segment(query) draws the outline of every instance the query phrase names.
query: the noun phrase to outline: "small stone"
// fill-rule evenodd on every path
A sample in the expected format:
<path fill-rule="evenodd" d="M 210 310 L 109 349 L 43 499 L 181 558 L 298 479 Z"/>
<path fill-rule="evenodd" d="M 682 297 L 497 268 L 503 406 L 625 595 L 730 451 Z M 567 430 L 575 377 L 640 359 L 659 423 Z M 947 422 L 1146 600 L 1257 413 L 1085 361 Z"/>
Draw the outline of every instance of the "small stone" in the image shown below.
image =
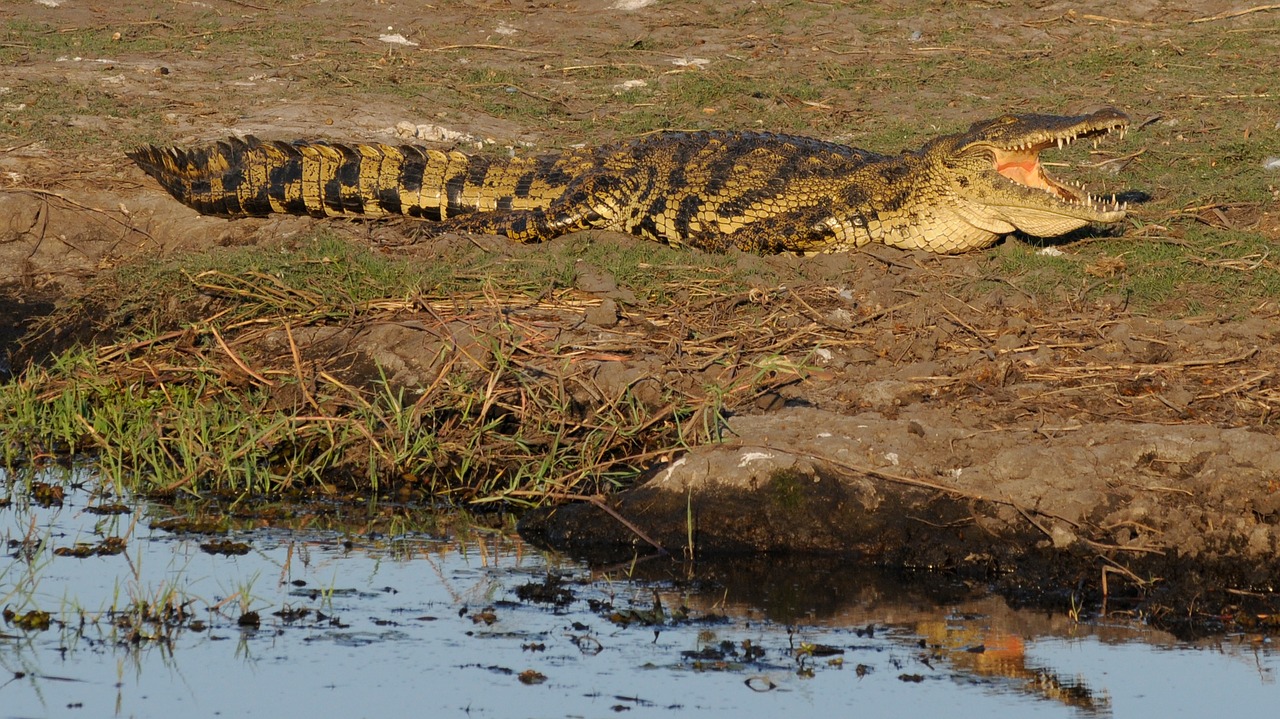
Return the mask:
<path fill-rule="evenodd" d="M 785 400 L 781 395 L 776 392 L 766 392 L 756 399 L 755 405 L 758 409 L 765 412 L 775 411 L 785 407 Z"/>
<path fill-rule="evenodd" d="M 1003 351 L 1008 351 L 1016 349 L 1023 346 L 1024 342 L 1021 336 L 1015 333 L 1008 333 L 999 337 L 994 344 L 995 349 Z"/>
<path fill-rule="evenodd" d="M 1050 531 L 1050 537 L 1056 549 L 1063 549 L 1075 544 L 1078 538 L 1074 533 L 1061 524 L 1054 524 Z"/>
<path fill-rule="evenodd" d="M 596 327 L 609 328 L 616 326 L 619 320 L 619 310 L 617 302 L 612 299 L 604 299 L 599 305 L 587 308 L 584 314 L 584 321 Z"/>

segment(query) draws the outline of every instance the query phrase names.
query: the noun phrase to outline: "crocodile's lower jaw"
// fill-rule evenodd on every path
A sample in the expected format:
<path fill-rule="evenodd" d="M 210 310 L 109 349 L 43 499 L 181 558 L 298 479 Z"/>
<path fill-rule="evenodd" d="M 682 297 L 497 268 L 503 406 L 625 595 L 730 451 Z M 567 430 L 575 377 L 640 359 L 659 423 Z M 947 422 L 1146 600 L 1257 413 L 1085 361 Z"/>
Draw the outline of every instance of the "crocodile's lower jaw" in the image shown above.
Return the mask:
<path fill-rule="evenodd" d="M 1114 223 L 1124 219 L 1126 213 L 1122 210 L 1099 212 L 1092 218 L 1087 219 L 1034 208 L 1020 207 L 1001 207 L 997 205 L 991 209 L 999 211 L 1018 229 L 1028 234 L 1047 237 L 1062 235 L 1084 227 L 1092 223 Z"/>

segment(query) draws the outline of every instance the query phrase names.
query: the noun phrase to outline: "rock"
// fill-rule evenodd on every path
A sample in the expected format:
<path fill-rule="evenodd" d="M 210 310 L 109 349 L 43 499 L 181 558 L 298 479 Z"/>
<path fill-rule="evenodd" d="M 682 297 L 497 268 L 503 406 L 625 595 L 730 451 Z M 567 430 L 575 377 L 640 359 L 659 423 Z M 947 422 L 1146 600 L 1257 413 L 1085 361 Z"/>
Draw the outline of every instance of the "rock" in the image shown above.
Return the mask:
<path fill-rule="evenodd" d="M 584 313 L 584 319 L 587 323 L 598 327 L 609 328 L 616 326 L 619 320 L 619 310 L 617 301 L 606 297 L 599 305 L 588 307 Z"/>

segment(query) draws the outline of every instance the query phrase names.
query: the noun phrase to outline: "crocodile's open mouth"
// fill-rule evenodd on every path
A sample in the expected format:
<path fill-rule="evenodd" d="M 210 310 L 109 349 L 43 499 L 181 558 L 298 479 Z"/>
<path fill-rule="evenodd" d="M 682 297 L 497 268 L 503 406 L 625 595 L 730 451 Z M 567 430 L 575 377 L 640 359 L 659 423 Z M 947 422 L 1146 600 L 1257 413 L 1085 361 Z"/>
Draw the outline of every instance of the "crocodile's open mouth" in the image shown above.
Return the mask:
<path fill-rule="evenodd" d="M 1081 138 L 1092 139 L 1096 147 L 1098 139 L 1115 131 L 1123 137 L 1128 122 L 1121 118 L 1110 118 L 1107 122 L 1082 124 L 1064 133 L 1029 139 L 1022 143 L 1003 147 L 992 145 L 994 169 L 1002 176 L 1020 185 L 1041 190 L 1063 202 L 1101 213 L 1119 212 L 1125 209 L 1123 204 L 1117 202 L 1113 195 L 1109 200 L 1089 194 L 1081 187 L 1072 187 L 1056 180 L 1049 175 L 1040 161 L 1040 152 L 1051 147 L 1063 148 Z"/>

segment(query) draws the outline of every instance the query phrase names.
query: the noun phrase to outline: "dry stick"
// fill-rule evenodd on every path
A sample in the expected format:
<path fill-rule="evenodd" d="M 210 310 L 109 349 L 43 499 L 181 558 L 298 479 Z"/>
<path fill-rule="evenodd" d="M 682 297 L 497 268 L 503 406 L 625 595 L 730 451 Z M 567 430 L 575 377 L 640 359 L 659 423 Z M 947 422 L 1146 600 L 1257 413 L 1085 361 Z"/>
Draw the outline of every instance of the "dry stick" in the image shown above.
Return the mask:
<path fill-rule="evenodd" d="M 210 29 L 188 33 L 184 35 L 176 36 L 171 39 L 187 39 L 207 36 L 217 34 L 239 32 L 255 28 L 256 22 L 249 22 L 243 24 L 231 27 Z"/>
<path fill-rule="evenodd" d="M 1131 371 L 1135 370 L 1154 371 L 1223 366 L 1240 362 L 1250 359 L 1259 352 L 1259 348 L 1255 346 L 1239 355 L 1224 358 L 1212 359 L 1192 359 L 1161 363 L 1135 364 L 1094 365 L 1075 367 L 1059 367 L 1054 370 L 1055 374 L 1068 375 L 1076 375 L 1084 373 L 1099 373 L 1109 371 Z M 1031 376 L 1039 378 L 1055 376 L 1052 374 L 1043 374 L 1037 373 Z"/>
<path fill-rule="evenodd" d="M 301 361 L 300 353 L 288 322 L 283 322 L 282 325 L 288 339 L 299 387 L 303 394 L 305 401 L 313 407 L 317 412 L 322 414 L 323 410 L 319 406 L 314 397 L 307 386 L 307 381 L 304 376 Z"/>
<path fill-rule="evenodd" d="M 567 66 L 553 69 L 556 71 L 563 72 L 569 72 L 581 70 L 598 69 L 604 68 L 617 69 L 632 67 L 642 68 L 648 70 L 654 69 L 653 65 L 634 63 L 608 63 L 606 64 L 594 64 Z"/>
<path fill-rule="evenodd" d="M 821 49 L 836 55 L 868 55 L 881 54 L 896 57 L 904 57 L 914 55 L 927 55 L 951 53 L 962 55 L 976 54 L 981 55 L 991 55 L 992 51 L 986 48 L 972 47 L 958 47 L 932 46 L 913 48 L 906 51 L 897 51 L 883 47 L 876 47 L 856 48 L 848 50 L 840 50 L 822 45 Z"/>
<path fill-rule="evenodd" d="M 765 445 L 754 445 L 761 449 L 780 451 L 821 461 L 866 476 L 905 485 L 934 490 L 968 499 L 1006 505 L 1024 512 L 1018 503 L 1008 500 L 996 498 L 950 486 L 897 474 L 882 471 L 869 467 L 852 464 L 820 453 L 781 448 Z M 1057 515 L 1039 510 L 1031 510 L 1041 515 L 1066 522 L 1079 529 L 1079 524 L 1073 521 Z M 744 448 L 748 445 L 740 445 Z"/>
<path fill-rule="evenodd" d="M 185 329 L 168 332 L 149 339 L 125 344 L 119 344 L 103 348 L 99 351 L 98 362 L 105 363 L 134 350 L 144 348 L 180 337 L 188 331 Z"/>
<path fill-rule="evenodd" d="M 1165 551 L 1151 547 L 1139 546 L 1123 546 L 1105 543 L 1092 540 L 1086 537 L 1078 537 L 1078 539 L 1091 547 L 1101 550 L 1126 551 L 1138 553 L 1154 554 L 1164 556 Z M 1118 569 L 1122 569 L 1137 581 L 1143 584 L 1149 584 L 1149 582 L 1143 582 L 1125 568 L 1111 559 L 1101 554 L 1097 554 L 1099 558 L 1114 565 Z"/>
<path fill-rule="evenodd" d="M 326 371 L 320 371 L 318 377 L 341 389 L 350 395 L 352 399 L 360 403 L 365 409 L 372 409 L 372 405 L 364 398 L 358 389 L 341 381 Z"/>
<path fill-rule="evenodd" d="M 110 444 L 88 421 L 82 414 L 76 413 L 75 417 L 78 422 L 83 425 L 90 436 L 105 450 Z"/>
<path fill-rule="evenodd" d="M 611 507 L 601 498 L 597 496 L 589 496 L 584 498 L 589 502 L 607 513 L 621 523 L 638 537 L 648 543 L 664 555 L 669 553 L 665 548 L 656 541 L 650 537 L 642 530 Z"/>
<path fill-rule="evenodd" d="M 1107 563 L 1102 569 L 1102 576 L 1101 580 L 1102 588 L 1102 593 L 1104 597 L 1108 596 L 1108 590 L 1107 577 L 1108 573 L 1117 573 L 1125 576 L 1141 587 L 1147 587 L 1154 583 L 1155 580 L 1144 580 L 1125 567 L 1106 557 L 1099 555 L 1102 560 Z"/>
<path fill-rule="evenodd" d="M 797 293 L 794 289 L 789 287 L 788 291 L 792 298 L 796 300 L 808 313 L 812 321 L 827 328 L 839 331 L 843 331 L 845 328 L 837 326 L 826 319 Z"/>
<path fill-rule="evenodd" d="M 1183 208 L 1184 209 L 1172 211 L 1167 214 L 1168 217 L 1176 217 L 1188 215 L 1193 215 L 1202 211 L 1223 208 L 1231 209 L 1242 207 L 1257 207 L 1261 203 L 1253 202 L 1226 202 L 1224 201 Z"/>
<path fill-rule="evenodd" d="M 980 341 L 989 346 L 993 343 L 992 339 L 983 334 L 971 325 L 963 320 L 953 311 L 948 307 L 944 305 L 939 305 L 942 310 L 955 322 L 961 327 L 970 333 Z M 959 302 L 963 302 L 949 293 L 943 293 L 947 296 Z"/>
<path fill-rule="evenodd" d="M 5 147 L 0 148 L 0 153 L 8 153 L 36 143 L 40 141 L 34 139 L 25 142 Z M 4 47 L 15 47 L 20 45 L 14 44 L 3 44 Z"/>
<path fill-rule="evenodd" d="M 1083 14 L 1079 16 L 1083 19 L 1092 21 L 1146 27 L 1157 27 L 1156 23 L 1145 22 L 1141 21 L 1135 21 L 1092 14 Z"/>
<path fill-rule="evenodd" d="M 1012 504 L 1013 508 L 1017 510 L 1030 524 L 1046 536 L 1053 540 L 1053 536 L 1051 532 L 1037 521 L 1033 517 L 1026 509 L 1021 506 L 1016 504 Z"/>
<path fill-rule="evenodd" d="M 853 329 L 863 325 L 868 324 L 877 320 L 884 316 L 899 310 L 904 309 L 915 303 L 915 298 L 906 302 L 900 303 L 878 311 L 872 314 L 857 320 L 851 323 L 848 329 Z"/>
<path fill-rule="evenodd" d="M 208 609 L 215 611 L 220 611 L 225 606 L 239 599 L 241 594 L 242 593 L 238 591 L 218 602 Z"/>
<path fill-rule="evenodd" d="M 1245 379 L 1219 391 L 1195 396 L 1194 400 L 1201 400 L 1222 397 L 1255 384 L 1272 375 L 1273 371 L 1264 371 Z"/>
<path fill-rule="evenodd" d="M 641 529 L 607 504 L 600 495 L 528 493 L 540 496 L 575 501 L 584 501 L 592 504 L 608 514 L 641 539 L 652 546 L 664 555 L 670 554 L 665 548 Z"/>
<path fill-rule="evenodd" d="M 159 373 L 153 365 L 145 359 L 141 359 L 140 361 L 154 380 L 159 388 L 165 396 L 166 402 L 171 405 L 174 404 L 173 398 L 170 394 L 164 381 L 161 377 Z"/>
<path fill-rule="evenodd" d="M 1267 597 L 1274 596 L 1275 592 L 1261 592 L 1231 588 L 1225 588 L 1223 591 L 1227 593 L 1240 596 L 1261 597 Z"/>
<path fill-rule="evenodd" d="M 1190 24 L 1210 22 L 1241 16 L 1252 13 L 1280 9 L 1280 4 L 1272 4 L 1270 5 L 1262 5 L 1240 10 L 1223 12 L 1215 15 L 1198 18 L 1190 21 Z"/>
<path fill-rule="evenodd" d="M 539 55 L 552 54 L 551 51 L 545 51 L 531 50 L 493 44 L 452 44 L 429 49 L 428 52 L 438 52 L 462 49 L 484 49 L 508 51 L 532 55 Z"/>
<path fill-rule="evenodd" d="M 231 349 L 223 339 L 215 327 L 210 326 L 210 330 L 218 344 L 223 350 L 241 370 L 265 386 L 273 388 L 276 384 L 256 372 L 246 365 Z"/>

